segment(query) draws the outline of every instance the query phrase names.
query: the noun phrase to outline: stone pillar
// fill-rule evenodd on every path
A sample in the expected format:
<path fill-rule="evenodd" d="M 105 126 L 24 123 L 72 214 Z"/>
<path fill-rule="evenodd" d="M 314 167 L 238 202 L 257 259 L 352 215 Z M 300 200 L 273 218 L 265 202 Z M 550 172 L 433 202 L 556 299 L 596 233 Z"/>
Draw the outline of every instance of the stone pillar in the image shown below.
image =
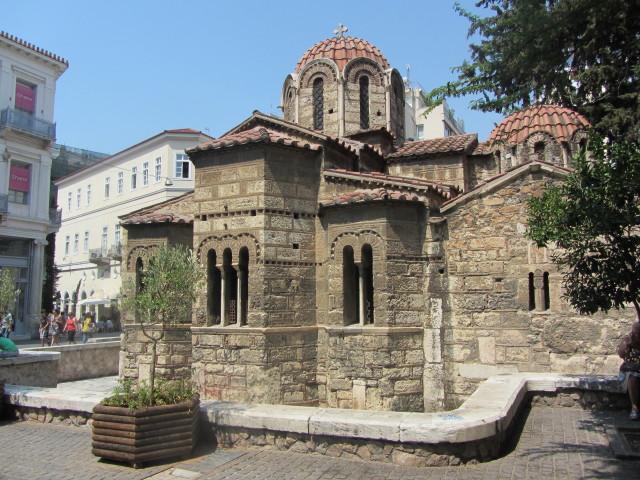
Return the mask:
<path fill-rule="evenodd" d="M 543 273 L 539 270 L 534 271 L 534 287 L 535 309 L 537 311 L 545 311 L 545 303 L 544 280 Z"/>
<path fill-rule="evenodd" d="M 245 283 L 244 280 L 247 272 L 239 268 L 238 267 L 237 284 L 237 311 L 236 315 L 237 317 L 237 325 L 242 325 L 246 323 L 246 319 L 243 318 L 244 307 L 245 307 L 243 302 L 244 286 Z"/>
<path fill-rule="evenodd" d="M 358 288 L 359 310 L 358 314 L 359 316 L 359 324 L 364 326 L 366 317 L 366 300 L 363 268 L 362 264 L 358 264 L 356 267 L 358 274 Z"/>
<path fill-rule="evenodd" d="M 29 285 L 28 311 L 25 320 L 25 330 L 23 333 L 28 334 L 35 333 L 39 324 L 39 320 L 42 302 L 42 290 L 44 263 L 44 248 L 47 244 L 46 240 L 34 240 L 32 246 Z"/>
<path fill-rule="evenodd" d="M 220 324 L 222 326 L 227 326 L 227 316 L 226 312 L 227 306 L 227 269 L 223 267 L 221 273 L 221 302 L 220 313 L 221 317 Z"/>

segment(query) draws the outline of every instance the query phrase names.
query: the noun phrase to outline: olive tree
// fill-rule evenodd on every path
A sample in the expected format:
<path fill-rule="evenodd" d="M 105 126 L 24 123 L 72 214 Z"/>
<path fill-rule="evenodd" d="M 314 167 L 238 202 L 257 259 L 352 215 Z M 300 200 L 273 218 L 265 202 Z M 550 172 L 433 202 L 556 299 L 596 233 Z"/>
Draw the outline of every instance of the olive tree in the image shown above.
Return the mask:
<path fill-rule="evenodd" d="M 123 307 L 134 314 L 144 336 L 151 342 L 151 366 L 149 378 L 149 386 L 152 406 L 154 403 L 155 373 L 157 361 L 157 344 L 164 339 L 167 329 L 180 324 L 189 323 L 193 304 L 202 287 L 205 272 L 191 250 L 183 246 L 159 246 L 150 256 L 144 270 L 142 279 L 134 284 L 130 281 L 125 291 Z"/>

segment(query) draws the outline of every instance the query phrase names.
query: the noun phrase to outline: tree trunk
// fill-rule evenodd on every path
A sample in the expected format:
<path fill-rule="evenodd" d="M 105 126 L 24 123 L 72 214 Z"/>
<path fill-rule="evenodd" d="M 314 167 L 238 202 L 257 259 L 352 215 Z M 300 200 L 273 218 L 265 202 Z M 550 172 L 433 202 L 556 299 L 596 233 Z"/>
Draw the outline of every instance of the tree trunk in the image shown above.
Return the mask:
<path fill-rule="evenodd" d="M 637 299 L 636 301 L 635 299 L 632 301 L 635 308 L 636 314 L 636 321 L 640 322 L 640 304 Z"/>
<path fill-rule="evenodd" d="M 152 350 L 151 354 L 152 358 L 149 380 L 150 388 L 150 398 L 151 406 L 155 406 L 155 397 L 154 393 L 155 383 L 155 377 L 156 355 L 156 349 L 157 339 L 152 342 Z"/>

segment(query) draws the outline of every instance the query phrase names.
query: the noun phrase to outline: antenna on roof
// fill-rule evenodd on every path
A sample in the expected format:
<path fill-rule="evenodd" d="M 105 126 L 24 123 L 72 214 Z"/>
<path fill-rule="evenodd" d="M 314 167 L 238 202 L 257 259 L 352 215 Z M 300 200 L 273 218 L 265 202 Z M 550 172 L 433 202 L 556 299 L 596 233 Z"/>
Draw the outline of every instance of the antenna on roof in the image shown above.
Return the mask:
<path fill-rule="evenodd" d="M 340 38 L 344 37 L 344 35 L 348 30 L 348 28 L 344 25 L 340 23 L 333 31 L 334 35 L 338 38 Z"/>
<path fill-rule="evenodd" d="M 407 86 L 411 87 L 410 76 L 411 65 L 407 63 L 406 68 L 406 82 Z"/>

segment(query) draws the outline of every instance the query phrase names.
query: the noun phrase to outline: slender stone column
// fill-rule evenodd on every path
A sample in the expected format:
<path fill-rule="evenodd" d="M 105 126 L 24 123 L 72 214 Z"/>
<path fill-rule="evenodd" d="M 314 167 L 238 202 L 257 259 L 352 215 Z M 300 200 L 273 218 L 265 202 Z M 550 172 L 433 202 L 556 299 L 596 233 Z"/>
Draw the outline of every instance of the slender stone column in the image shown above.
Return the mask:
<path fill-rule="evenodd" d="M 364 275 L 363 266 L 360 264 L 356 265 L 358 276 L 358 287 L 359 309 L 359 324 L 364 325 L 366 317 L 366 301 L 365 292 Z"/>
<path fill-rule="evenodd" d="M 237 282 L 237 311 L 236 315 L 237 319 L 237 325 L 242 325 L 246 323 L 246 321 L 243 317 L 244 307 L 244 302 L 243 298 L 244 290 L 244 280 L 246 273 L 244 270 L 238 269 Z"/>
<path fill-rule="evenodd" d="M 227 272 L 227 268 L 223 267 L 221 273 L 221 304 L 220 313 L 221 317 L 220 326 L 226 326 L 227 324 L 227 290 L 226 282 Z"/>
<path fill-rule="evenodd" d="M 544 288 L 544 280 L 543 273 L 537 269 L 534 273 L 534 285 L 535 311 L 544 311 L 546 302 Z"/>

